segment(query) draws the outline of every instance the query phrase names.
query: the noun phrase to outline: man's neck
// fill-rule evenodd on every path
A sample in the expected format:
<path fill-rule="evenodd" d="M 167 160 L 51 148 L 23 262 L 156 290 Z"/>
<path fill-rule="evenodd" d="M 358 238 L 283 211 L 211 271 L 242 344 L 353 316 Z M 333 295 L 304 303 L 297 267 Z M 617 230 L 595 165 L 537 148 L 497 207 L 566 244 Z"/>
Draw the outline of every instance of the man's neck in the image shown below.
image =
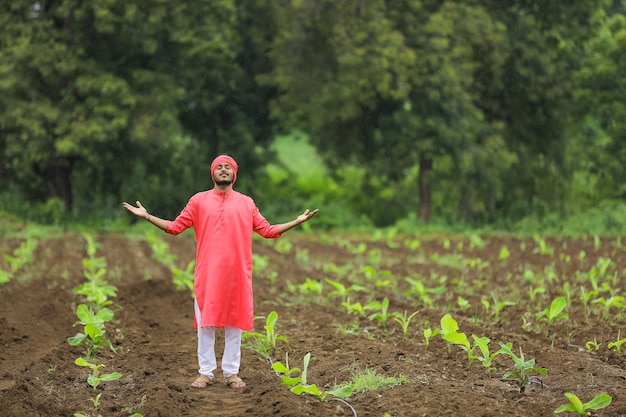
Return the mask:
<path fill-rule="evenodd" d="M 232 185 L 233 184 L 225 185 L 227 186 L 222 186 L 215 184 L 215 189 L 223 193 L 227 193 L 233 190 Z"/>

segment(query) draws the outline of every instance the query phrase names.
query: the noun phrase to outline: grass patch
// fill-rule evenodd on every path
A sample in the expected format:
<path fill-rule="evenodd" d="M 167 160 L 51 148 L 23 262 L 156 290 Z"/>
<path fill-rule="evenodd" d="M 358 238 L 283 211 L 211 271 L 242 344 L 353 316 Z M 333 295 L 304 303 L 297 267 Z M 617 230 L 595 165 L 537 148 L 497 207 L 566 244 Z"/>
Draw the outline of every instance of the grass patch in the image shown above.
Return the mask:
<path fill-rule="evenodd" d="M 371 391 L 389 388 L 409 382 L 410 382 L 410 378 L 403 374 L 397 374 L 393 376 L 387 376 L 379 374 L 374 370 L 368 367 L 364 369 L 359 369 L 355 368 L 351 370 L 352 377 L 352 381 L 351 385 L 353 389 L 353 392 L 362 392 Z"/>

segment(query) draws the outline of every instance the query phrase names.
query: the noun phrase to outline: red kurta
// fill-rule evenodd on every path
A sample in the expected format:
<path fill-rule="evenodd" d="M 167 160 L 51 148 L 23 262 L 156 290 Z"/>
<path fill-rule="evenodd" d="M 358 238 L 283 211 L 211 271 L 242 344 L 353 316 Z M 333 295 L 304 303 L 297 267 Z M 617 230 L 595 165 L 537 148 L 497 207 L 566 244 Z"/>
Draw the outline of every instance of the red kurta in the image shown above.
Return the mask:
<path fill-rule="evenodd" d="M 233 190 L 226 193 L 214 189 L 194 194 L 178 217 L 168 225 L 167 233 L 178 234 L 190 227 L 194 227 L 197 245 L 194 288 L 201 315 L 202 323 L 195 318 L 196 327 L 214 326 L 219 327 L 230 326 L 252 332 L 254 320 L 252 280 L 252 231 L 266 238 L 277 238 L 281 236 L 276 227 L 270 224 L 261 214 L 251 198 Z"/>

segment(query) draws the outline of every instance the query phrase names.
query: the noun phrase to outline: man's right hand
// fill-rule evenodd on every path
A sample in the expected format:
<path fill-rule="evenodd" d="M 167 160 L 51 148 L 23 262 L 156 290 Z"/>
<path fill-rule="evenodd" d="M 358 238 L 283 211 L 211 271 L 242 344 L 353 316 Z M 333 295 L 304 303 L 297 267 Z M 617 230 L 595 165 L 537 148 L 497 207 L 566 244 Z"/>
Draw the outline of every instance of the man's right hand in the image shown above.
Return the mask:
<path fill-rule="evenodd" d="M 149 219 L 149 215 L 147 211 L 142 205 L 140 201 L 136 201 L 137 207 L 134 206 L 126 202 L 123 202 L 123 207 L 136 216 L 147 220 Z"/>

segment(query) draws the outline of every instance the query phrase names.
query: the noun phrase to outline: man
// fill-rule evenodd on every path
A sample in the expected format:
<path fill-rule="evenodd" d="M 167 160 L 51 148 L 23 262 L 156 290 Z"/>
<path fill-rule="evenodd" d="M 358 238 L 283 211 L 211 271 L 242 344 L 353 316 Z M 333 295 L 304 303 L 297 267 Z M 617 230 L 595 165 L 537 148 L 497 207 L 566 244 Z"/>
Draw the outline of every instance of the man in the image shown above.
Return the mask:
<path fill-rule="evenodd" d="M 237 177 L 238 167 L 236 161 L 228 155 L 220 155 L 211 163 L 211 173 L 214 184 L 212 189 L 191 196 L 186 206 L 173 222 L 150 215 L 138 200 L 136 207 L 124 201 L 123 206 L 134 215 L 145 219 L 157 227 L 171 234 L 179 234 L 190 227 L 194 228 L 197 246 L 194 287 L 195 298 L 194 305 L 195 312 L 194 320 L 198 336 L 199 377 L 190 385 L 195 388 L 203 388 L 212 385 L 217 364 L 214 350 L 215 328 L 224 328 L 225 346 L 222 361 L 222 370 L 227 383 L 231 388 L 240 389 L 246 385 L 239 375 L 242 331 L 253 331 L 252 254 L 252 231 L 266 238 L 279 238 L 281 234 L 310 219 L 317 214 L 318 210 L 306 210 L 294 220 L 283 224 L 271 225 L 261 214 L 251 198 L 232 189 Z"/>

